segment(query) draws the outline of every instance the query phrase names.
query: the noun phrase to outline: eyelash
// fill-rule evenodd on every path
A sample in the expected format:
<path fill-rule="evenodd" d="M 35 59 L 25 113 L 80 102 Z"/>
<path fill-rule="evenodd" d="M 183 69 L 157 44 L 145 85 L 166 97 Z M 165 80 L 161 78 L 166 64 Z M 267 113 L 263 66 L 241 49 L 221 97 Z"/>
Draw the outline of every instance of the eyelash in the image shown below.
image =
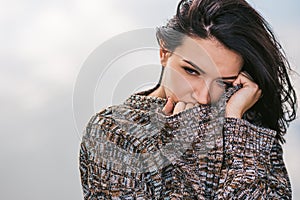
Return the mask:
<path fill-rule="evenodd" d="M 225 88 L 233 87 L 232 86 L 232 84 L 233 83 L 224 81 L 218 80 L 217 81 L 218 84 L 223 84 L 221 85 L 226 87 Z"/>
<path fill-rule="evenodd" d="M 183 67 L 183 68 L 188 74 L 193 75 L 200 75 L 199 72 L 188 67 Z M 226 88 L 232 87 L 232 83 L 230 82 L 223 81 L 221 80 L 217 80 L 217 83 L 220 84 Z M 195 74 L 192 73 L 197 73 Z"/>
<path fill-rule="evenodd" d="M 199 72 L 196 71 L 188 67 L 183 67 L 186 72 L 191 75 L 200 75 Z M 195 73 L 197 74 L 192 74 Z M 192 71 L 192 72 L 191 73 L 191 71 Z"/>

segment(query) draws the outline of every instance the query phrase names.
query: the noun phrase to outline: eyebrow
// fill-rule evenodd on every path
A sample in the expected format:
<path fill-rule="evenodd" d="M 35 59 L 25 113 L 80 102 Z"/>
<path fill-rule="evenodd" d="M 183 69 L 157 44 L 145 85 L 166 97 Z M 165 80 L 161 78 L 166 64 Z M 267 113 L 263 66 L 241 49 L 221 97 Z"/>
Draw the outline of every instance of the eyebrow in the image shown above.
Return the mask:
<path fill-rule="evenodd" d="M 202 73 L 204 73 L 206 72 L 202 70 L 202 69 L 192 62 L 184 59 L 182 60 L 186 62 L 195 68 Z"/>
<path fill-rule="evenodd" d="M 195 68 L 202 73 L 206 74 L 207 73 L 195 64 L 192 62 L 185 59 L 182 60 L 185 62 L 186 62 Z M 239 76 L 230 76 L 226 77 L 220 77 L 220 79 L 227 80 L 235 79 Z"/>

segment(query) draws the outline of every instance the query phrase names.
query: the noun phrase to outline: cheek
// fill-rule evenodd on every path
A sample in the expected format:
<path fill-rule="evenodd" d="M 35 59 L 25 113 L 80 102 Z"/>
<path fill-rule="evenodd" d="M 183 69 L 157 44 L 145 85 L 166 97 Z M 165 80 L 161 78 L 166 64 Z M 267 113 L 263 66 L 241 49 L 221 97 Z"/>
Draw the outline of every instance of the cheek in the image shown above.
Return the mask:
<path fill-rule="evenodd" d="M 166 67 L 165 71 L 164 86 L 178 97 L 182 96 L 191 91 L 192 91 L 192 89 L 190 81 L 186 79 L 187 78 L 182 74 L 176 70 L 171 68 L 167 69 Z"/>
<path fill-rule="evenodd" d="M 214 86 L 216 87 L 212 87 L 210 90 L 210 95 L 212 103 L 216 103 L 220 98 L 225 91 L 225 89 L 218 86 Z"/>

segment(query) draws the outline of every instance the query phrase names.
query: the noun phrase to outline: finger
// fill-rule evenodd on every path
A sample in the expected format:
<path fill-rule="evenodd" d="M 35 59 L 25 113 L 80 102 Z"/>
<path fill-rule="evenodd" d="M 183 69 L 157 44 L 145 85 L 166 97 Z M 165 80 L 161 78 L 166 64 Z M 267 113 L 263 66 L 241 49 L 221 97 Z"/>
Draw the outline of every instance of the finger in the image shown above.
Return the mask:
<path fill-rule="evenodd" d="M 170 98 L 172 97 L 168 97 L 167 100 L 167 102 L 163 108 L 162 111 L 165 115 L 171 115 L 174 107 L 174 103 L 172 99 Z"/>
<path fill-rule="evenodd" d="M 184 110 L 186 105 L 184 102 L 178 102 L 175 107 L 173 113 L 174 114 L 176 114 Z"/>
<path fill-rule="evenodd" d="M 264 96 L 263 95 L 261 88 L 259 91 L 260 91 L 259 95 L 259 99 L 260 99 Z"/>
<path fill-rule="evenodd" d="M 248 72 L 244 71 L 240 72 L 240 74 L 241 74 L 253 82 L 254 82 L 254 79 L 252 78 Z"/>
<path fill-rule="evenodd" d="M 187 103 L 185 109 L 188 109 L 194 107 L 194 104 L 190 103 Z"/>
<path fill-rule="evenodd" d="M 249 76 L 248 78 L 248 76 L 243 73 L 245 72 L 241 72 L 238 76 L 237 78 L 233 83 L 234 87 L 235 86 L 239 84 L 244 85 L 242 86 L 247 86 L 253 84 L 255 84 L 250 78 Z"/>
<path fill-rule="evenodd" d="M 236 86 L 240 84 L 241 84 L 241 79 L 239 75 L 235 80 L 236 81 L 233 81 L 232 85 Z"/>
<path fill-rule="evenodd" d="M 261 99 L 263 95 L 262 90 L 260 88 L 257 93 L 257 99 Z"/>

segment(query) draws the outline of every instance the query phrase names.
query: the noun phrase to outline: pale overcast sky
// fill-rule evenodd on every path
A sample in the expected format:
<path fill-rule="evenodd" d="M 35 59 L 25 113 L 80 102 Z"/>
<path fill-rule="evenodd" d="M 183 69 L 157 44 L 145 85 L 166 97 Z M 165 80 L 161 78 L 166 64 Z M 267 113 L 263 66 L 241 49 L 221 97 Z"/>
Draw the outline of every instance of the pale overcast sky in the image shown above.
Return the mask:
<path fill-rule="evenodd" d="M 1 110 L 0 118 L 2 143 L 0 147 L 1 164 L 0 181 L 1 186 L 0 193 L 1 199 L 10 200 L 22 199 L 27 200 L 67 200 L 82 200 L 82 194 L 78 166 L 78 155 L 81 132 L 89 117 L 106 103 L 101 104 L 101 95 L 110 91 L 98 92 L 104 84 L 113 84 L 113 80 L 106 79 L 98 80 L 98 85 L 94 95 L 95 101 L 84 111 L 80 110 L 79 102 L 90 102 L 90 97 L 81 97 L 74 100 L 73 93 L 76 83 L 86 61 L 95 50 L 113 37 L 129 31 L 145 28 L 153 28 L 166 22 L 175 12 L 177 1 L 166 0 L 162 1 L 154 0 L 113 0 L 109 1 L 99 0 L 39 0 L 12 0 L 8 1 L 0 0 L 0 22 L 1 30 L 0 44 L 0 86 L 1 96 L 0 100 Z M 299 72 L 300 58 L 300 26 L 299 1 L 293 0 L 248 0 L 270 23 L 282 44 L 293 67 Z M 286 138 L 287 142 L 284 146 L 284 156 L 292 183 L 294 199 L 300 199 L 300 160 L 297 154 L 300 150 L 300 123 L 299 119 L 292 123 Z M 113 64 L 123 62 L 140 53 L 151 56 L 143 58 L 155 61 L 156 51 L 151 49 L 140 52 L 123 57 Z M 132 92 L 122 90 L 122 95 L 114 94 L 121 99 Z M 149 62 L 143 64 L 158 66 L 156 62 Z M 129 78 L 124 76 L 125 71 L 119 71 L 120 77 Z M 141 65 L 142 59 L 135 63 Z M 129 69 L 124 68 L 133 71 L 138 68 Z M 146 78 L 156 77 L 152 75 Z M 102 99 L 108 98 L 103 95 Z"/>

